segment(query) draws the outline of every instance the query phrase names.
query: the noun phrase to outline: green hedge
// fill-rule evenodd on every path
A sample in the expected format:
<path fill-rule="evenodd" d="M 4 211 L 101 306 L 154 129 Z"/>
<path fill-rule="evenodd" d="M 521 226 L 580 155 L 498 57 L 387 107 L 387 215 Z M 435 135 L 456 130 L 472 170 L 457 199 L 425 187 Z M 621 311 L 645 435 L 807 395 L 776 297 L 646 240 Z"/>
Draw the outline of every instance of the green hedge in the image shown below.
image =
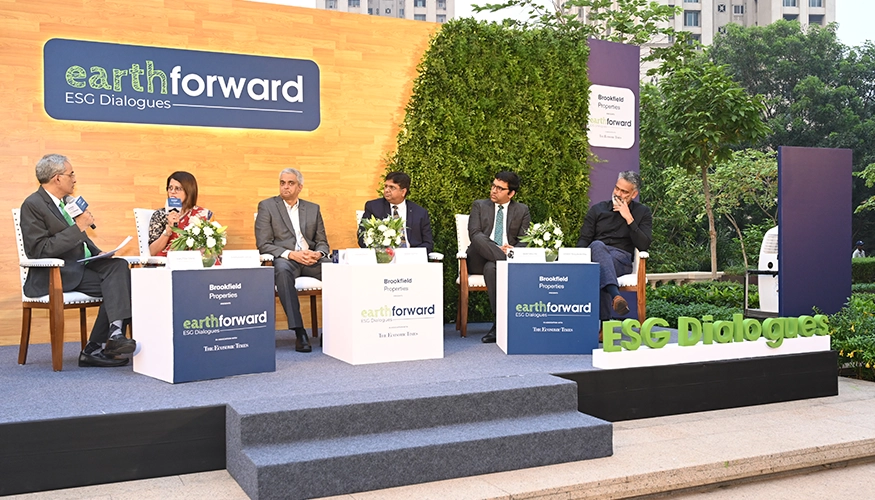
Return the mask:
<path fill-rule="evenodd" d="M 671 328 L 677 328 L 679 317 L 692 317 L 700 320 L 705 315 L 711 315 L 714 320 L 732 320 L 734 314 L 743 312 L 740 308 L 717 306 L 712 304 L 704 303 L 697 303 L 681 304 L 673 303 L 663 299 L 654 299 L 652 300 L 648 298 L 647 307 L 647 314 L 648 318 L 657 317 L 666 320 Z"/>
<path fill-rule="evenodd" d="M 867 283 L 875 283 L 875 257 L 862 258 L 852 259 L 852 283 L 858 284 Z"/>
<path fill-rule="evenodd" d="M 856 377 L 869 380 L 875 379 L 875 313 L 875 294 L 854 294 L 844 308 L 836 314 L 829 317 L 829 324 L 831 339 L 831 348 L 839 353 L 838 360 L 840 369 L 850 369 Z"/>
<path fill-rule="evenodd" d="M 698 303 L 738 309 L 743 308 L 743 283 L 710 281 L 708 282 L 697 282 L 681 285 L 667 284 L 647 291 L 648 303 L 652 300 L 659 299 L 680 305 L 696 304 Z M 757 286 L 750 286 L 749 304 L 754 305 L 758 304 Z M 653 315 L 649 312 L 650 308 L 648 304 L 648 317 Z"/>
<path fill-rule="evenodd" d="M 705 315 L 711 315 L 714 320 L 731 320 L 734 314 L 743 312 L 743 283 L 710 281 L 708 282 L 695 282 L 682 285 L 668 284 L 647 290 L 647 316 L 665 319 L 671 328 L 676 328 L 678 318 L 684 316 L 700 319 Z M 755 306 L 758 302 L 757 287 L 751 285 L 749 303 Z"/>
<path fill-rule="evenodd" d="M 853 283 L 852 286 L 852 294 L 863 293 L 875 293 L 875 283 Z"/>
<path fill-rule="evenodd" d="M 458 288 L 455 282 L 458 269 L 456 258 L 457 249 L 454 213 L 468 214 L 473 200 L 487 197 L 494 173 L 503 170 L 515 171 L 521 176 L 521 188 L 514 199 L 529 205 L 534 223 L 552 217 L 567 235 L 565 245 L 574 245 L 588 205 L 589 173 L 589 150 L 586 134 L 588 115 L 587 41 L 578 33 L 552 30 L 521 30 L 464 18 L 446 23 L 432 40 L 420 64 L 395 151 L 387 155 L 387 171 L 401 170 L 412 177 L 411 200 L 424 206 L 430 212 L 436 250 L 445 254 L 445 320 L 455 319 Z M 484 294 L 473 294 L 470 321 L 492 320 Z"/>

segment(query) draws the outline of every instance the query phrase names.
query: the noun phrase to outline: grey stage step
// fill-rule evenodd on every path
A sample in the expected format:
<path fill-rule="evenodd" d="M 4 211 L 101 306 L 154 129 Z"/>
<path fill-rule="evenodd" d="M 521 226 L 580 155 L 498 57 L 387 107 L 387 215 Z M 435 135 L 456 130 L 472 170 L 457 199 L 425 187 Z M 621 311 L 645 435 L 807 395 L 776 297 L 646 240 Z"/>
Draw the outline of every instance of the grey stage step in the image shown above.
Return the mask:
<path fill-rule="evenodd" d="M 343 494 L 409 484 L 602 457 L 612 455 L 612 424 L 577 412 L 577 384 L 548 375 L 528 375 L 398 387 L 375 394 L 361 391 L 313 396 L 247 401 L 227 405 L 227 469 L 252 499 L 305 498 Z"/>

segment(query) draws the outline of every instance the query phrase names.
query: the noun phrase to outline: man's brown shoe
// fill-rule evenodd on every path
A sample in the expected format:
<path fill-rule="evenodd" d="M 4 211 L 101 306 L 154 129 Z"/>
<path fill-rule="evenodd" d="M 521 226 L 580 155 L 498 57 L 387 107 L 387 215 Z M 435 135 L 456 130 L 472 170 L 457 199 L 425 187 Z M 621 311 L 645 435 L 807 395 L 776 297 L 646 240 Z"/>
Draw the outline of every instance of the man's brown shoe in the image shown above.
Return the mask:
<path fill-rule="evenodd" d="M 614 297 L 612 304 L 612 307 L 615 312 L 622 316 L 628 314 L 629 310 L 628 303 L 620 294 Z"/>

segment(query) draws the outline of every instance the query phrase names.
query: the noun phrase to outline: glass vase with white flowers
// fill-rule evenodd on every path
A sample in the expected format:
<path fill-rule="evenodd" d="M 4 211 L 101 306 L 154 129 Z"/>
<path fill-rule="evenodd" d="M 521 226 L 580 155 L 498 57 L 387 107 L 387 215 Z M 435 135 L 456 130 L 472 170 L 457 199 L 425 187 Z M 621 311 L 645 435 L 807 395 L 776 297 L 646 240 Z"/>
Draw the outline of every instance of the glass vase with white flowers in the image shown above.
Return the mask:
<path fill-rule="evenodd" d="M 215 264 L 227 242 L 226 235 L 227 226 L 223 226 L 217 222 L 195 217 L 190 220 L 188 226 L 184 228 L 171 228 L 179 235 L 171 244 L 171 250 L 200 250 L 202 254 L 205 268 Z"/>
<path fill-rule="evenodd" d="M 384 219 L 378 219 L 373 215 L 368 219 L 363 219 L 360 224 L 359 232 L 366 247 L 375 249 L 378 263 L 386 263 L 391 262 L 394 257 L 394 249 L 402 244 L 403 239 L 404 225 L 403 219 L 390 216 Z"/>
<path fill-rule="evenodd" d="M 544 248 L 546 260 L 551 263 L 556 260 L 558 256 L 558 249 L 562 247 L 564 234 L 558 224 L 554 223 L 550 217 L 546 222 L 540 223 L 531 223 L 525 236 L 521 237 L 520 241 L 528 243 L 528 247 Z"/>

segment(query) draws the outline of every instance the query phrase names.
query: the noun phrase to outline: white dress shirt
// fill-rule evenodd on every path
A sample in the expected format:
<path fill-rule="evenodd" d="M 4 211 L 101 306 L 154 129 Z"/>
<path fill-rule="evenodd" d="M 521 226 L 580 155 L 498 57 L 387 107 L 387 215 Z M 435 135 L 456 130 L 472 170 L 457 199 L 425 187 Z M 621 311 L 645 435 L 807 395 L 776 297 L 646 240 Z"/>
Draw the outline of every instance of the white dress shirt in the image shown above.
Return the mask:
<path fill-rule="evenodd" d="M 296 200 L 295 205 L 290 205 L 284 201 L 291 221 L 294 229 L 296 241 L 296 246 L 295 251 L 308 250 L 309 248 L 308 244 L 301 231 L 299 208 L 299 200 Z M 287 259 L 292 250 L 286 250 L 281 256 Z"/>

